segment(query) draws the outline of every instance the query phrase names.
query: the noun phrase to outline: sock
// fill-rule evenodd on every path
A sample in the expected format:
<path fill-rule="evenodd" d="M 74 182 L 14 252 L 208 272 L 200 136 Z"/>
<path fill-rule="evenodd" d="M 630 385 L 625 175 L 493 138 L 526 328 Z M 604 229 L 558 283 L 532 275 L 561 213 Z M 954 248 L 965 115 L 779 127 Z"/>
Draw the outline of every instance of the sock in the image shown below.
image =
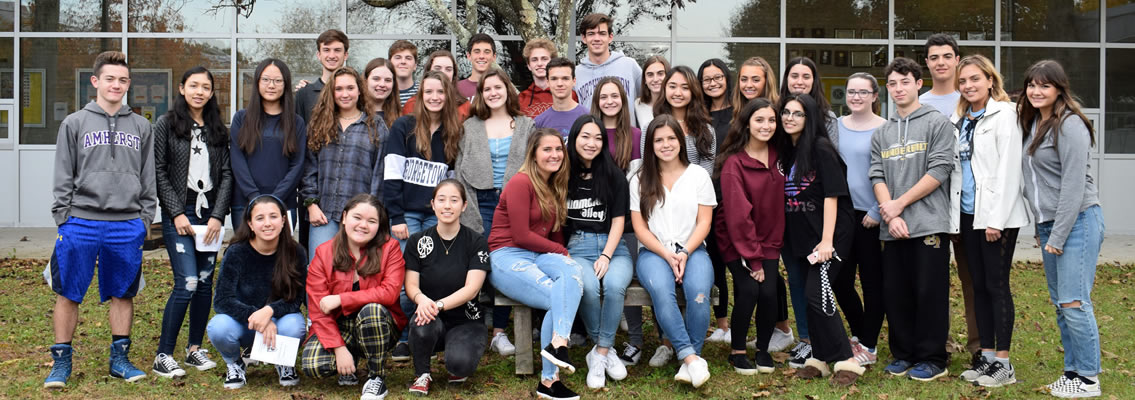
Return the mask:
<path fill-rule="evenodd" d="M 64 345 L 71 346 L 72 344 L 71 340 L 66 342 L 58 342 L 54 344 L 57 345 Z"/>
<path fill-rule="evenodd" d="M 115 342 L 124 339 L 129 339 L 129 335 L 112 335 L 112 342 Z"/>
<path fill-rule="evenodd" d="M 1095 376 L 1089 377 L 1081 375 L 1077 376 L 1081 379 L 1081 381 L 1087 384 L 1091 385 L 1096 383 L 1096 378 Z"/>
<path fill-rule="evenodd" d="M 1003 358 L 997 357 L 995 357 L 995 361 L 997 361 L 1001 363 L 1005 368 L 1011 370 L 1013 369 L 1011 365 L 1010 361 L 1008 357 Z"/>
<path fill-rule="evenodd" d="M 984 351 L 984 350 L 981 352 L 982 356 L 987 363 L 991 363 L 994 361 L 995 357 L 995 352 L 993 351 Z"/>

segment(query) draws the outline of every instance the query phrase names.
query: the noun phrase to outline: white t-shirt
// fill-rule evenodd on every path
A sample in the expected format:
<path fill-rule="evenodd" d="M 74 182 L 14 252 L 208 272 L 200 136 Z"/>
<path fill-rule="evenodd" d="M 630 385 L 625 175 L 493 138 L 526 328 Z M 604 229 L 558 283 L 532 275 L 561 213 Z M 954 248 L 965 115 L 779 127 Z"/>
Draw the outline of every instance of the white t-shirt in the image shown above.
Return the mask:
<path fill-rule="evenodd" d="M 716 206 L 716 200 L 711 179 L 708 173 L 700 167 L 691 163 L 674 184 L 672 190 L 664 187 L 664 201 L 655 205 L 647 222 L 649 229 L 663 245 L 671 248 L 675 244 L 685 247 L 696 226 L 699 205 Z M 630 210 L 641 212 L 639 174 L 634 173 L 629 181 L 630 191 Z"/>

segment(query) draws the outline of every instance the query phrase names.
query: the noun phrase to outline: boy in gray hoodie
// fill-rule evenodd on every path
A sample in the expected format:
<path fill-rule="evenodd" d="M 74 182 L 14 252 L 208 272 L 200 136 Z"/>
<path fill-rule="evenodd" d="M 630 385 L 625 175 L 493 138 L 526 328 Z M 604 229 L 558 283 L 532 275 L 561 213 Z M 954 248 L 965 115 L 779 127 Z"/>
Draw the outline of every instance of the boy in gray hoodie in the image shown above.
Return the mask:
<path fill-rule="evenodd" d="M 110 349 L 109 374 L 132 383 L 145 377 L 145 373 L 134 366 L 128 359 L 133 312 L 133 297 L 137 294 L 141 273 L 142 247 L 148 226 L 155 216 L 157 200 L 151 126 L 145 118 L 133 113 L 123 100 L 130 86 L 130 73 L 125 54 L 109 50 L 96 56 L 91 81 L 97 92 L 97 99 L 64 119 L 59 130 L 55 160 L 53 217 L 58 227 L 55 247 L 50 261 L 51 287 L 57 295 L 53 317 L 55 344 L 49 349 L 55 363 L 43 385 L 48 388 L 64 387 L 71 373 L 72 340 L 78 317 L 78 310 L 98 264 L 100 301 L 111 300 L 109 322 L 112 338 Z"/>
<path fill-rule="evenodd" d="M 576 79 L 575 90 L 580 104 L 589 109 L 598 82 L 604 78 L 610 76 L 618 78 L 626 92 L 628 103 L 638 98 L 638 90 L 641 86 L 642 69 L 634 59 L 625 56 L 622 52 L 610 50 L 610 45 L 613 40 L 613 21 L 608 15 L 600 13 L 591 13 L 578 21 L 578 33 L 587 49 L 587 56 L 581 59 L 575 70 Z M 634 108 L 624 104 L 632 123 L 637 121 Z"/>
<path fill-rule="evenodd" d="M 889 340 L 894 360 L 885 370 L 895 375 L 907 375 L 916 380 L 929 381 L 947 374 L 948 354 L 945 350 L 949 320 L 948 310 L 949 252 L 944 233 L 958 233 L 960 186 L 957 145 L 953 127 L 948 118 L 930 106 L 919 104 L 918 90 L 922 85 L 920 65 L 910 59 L 899 57 L 885 68 L 888 91 L 897 105 L 897 111 L 872 137 L 869 173 L 883 220 L 880 236 L 884 242 L 883 261 L 884 289 L 887 294 L 886 311 L 890 328 Z"/>

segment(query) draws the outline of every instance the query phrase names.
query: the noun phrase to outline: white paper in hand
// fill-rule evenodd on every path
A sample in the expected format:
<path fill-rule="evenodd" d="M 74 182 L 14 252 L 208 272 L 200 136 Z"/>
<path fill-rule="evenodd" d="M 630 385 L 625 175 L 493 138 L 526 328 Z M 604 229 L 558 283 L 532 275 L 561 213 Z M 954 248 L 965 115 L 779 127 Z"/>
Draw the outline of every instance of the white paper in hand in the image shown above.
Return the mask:
<path fill-rule="evenodd" d="M 191 225 L 194 231 L 195 237 L 195 247 L 198 252 L 217 252 L 220 250 L 223 240 L 222 240 L 226 232 L 226 228 L 222 225 L 216 238 L 213 243 L 206 243 L 205 240 L 206 233 L 208 228 L 207 225 Z"/>
<path fill-rule="evenodd" d="M 264 336 L 258 331 L 255 336 L 250 358 L 259 361 L 282 366 L 294 367 L 298 352 L 301 339 L 277 334 L 275 337 L 275 348 L 270 348 L 264 344 Z"/>

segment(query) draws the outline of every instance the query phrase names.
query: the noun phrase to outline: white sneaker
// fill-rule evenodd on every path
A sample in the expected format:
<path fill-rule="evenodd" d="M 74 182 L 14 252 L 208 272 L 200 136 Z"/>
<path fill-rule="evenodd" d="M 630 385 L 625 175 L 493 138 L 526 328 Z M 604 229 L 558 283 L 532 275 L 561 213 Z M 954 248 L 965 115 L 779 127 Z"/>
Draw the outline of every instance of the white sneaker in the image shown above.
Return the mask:
<path fill-rule="evenodd" d="M 717 328 L 705 341 L 712 342 L 718 342 L 723 343 L 731 341 L 731 332 L 729 329 L 725 329 Z"/>
<path fill-rule="evenodd" d="M 504 332 L 500 332 L 495 334 L 491 341 L 490 348 L 501 355 L 506 357 L 515 354 L 515 346 L 510 342 L 506 333 Z"/>
<path fill-rule="evenodd" d="M 674 351 L 669 347 L 661 345 L 656 349 L 656 351 L 649 361 L 649 365 L 653 367 L 660 367 L 665 365 L 673 359 L 674 355 Z"/>
<path fill-rule="evenodd" d="M 770 339 L 768 351 L 771 352 L 778 352 L 783 351 L 793 344 L 795 341 L 791 328 L 786 332 L 781 331 L 780 329 L 774 328 L 773 333 Z M 754 347 L 755 345 L 755 339 L 754 341 Z"/>
<path fill-rule="evenodd" d="M 605 358 L 607 358 L 606 371 L 607 375 L 612 379 L 618 381 L 625 379 L 628 375 L 626 367 L 618 356 L 616 351 L 612 348 L 609 348 Z"/>
<path fill-rule="evenodd" d="M 586 377 L 586 383 L 589 388 L 594 389 L 602 388 L 605 386 L 606 376 L 605 372 L 606 368 L 607 360 L 606 356 L 599 355 L 594 347 L 586 354 L 585 359 L 588 369 Z"/>
<path fill-rule="evenodd" d="M 679 369 L 674 378 L 676 382 L 690 383 L 691 381 L 688 364 L 682 363 Z"/>
<path fill-rule="evenodd" d="M 707 361 L 698 356 L 696 360 L 688 364 L 687 371 L 690 378 L 690 383 L 696 388 L 700 387 L 710 378 L 710 374 Z"/>

